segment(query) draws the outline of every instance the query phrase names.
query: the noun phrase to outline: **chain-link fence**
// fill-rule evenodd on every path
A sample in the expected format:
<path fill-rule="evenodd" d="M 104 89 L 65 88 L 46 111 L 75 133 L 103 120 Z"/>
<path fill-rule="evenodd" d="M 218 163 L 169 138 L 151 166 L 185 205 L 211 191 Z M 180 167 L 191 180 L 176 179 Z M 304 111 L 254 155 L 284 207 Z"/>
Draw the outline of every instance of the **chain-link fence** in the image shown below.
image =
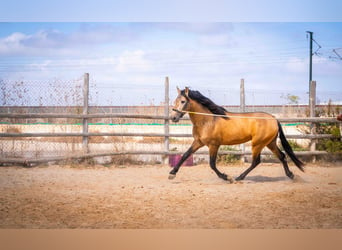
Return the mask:
<path fill-rule="evenodd" d="M 83 118 L 76 116 L 83 114 L 84 89 L 84 76 L 71 80 L 52 80 L 44 82 L 40 81 L 0 79 L 0 113 L 4 114 L 0 119 L 0 134 L 16 134 L 21 136 L 12 137 L 2 136 L 0 140 L 0 158 L 38 158 L 63 156 L 73 156 L 84 152 L 84 131 Z M 117 153 L 116 157 L 110 157 L 105 160 L 109 162 L 114 160 L 125 161 L 162 162 L 163 157 L 155 152 L 171 151 L 184 152 L 192 141 L 191 137 L 179 138 L 168 138 L 165 134 L 165 103 L 164 82 L 145 86 L 130 84 L 123 86 L 108 86 L 100 84 L 90 77 L 89 86 L 89 103 L 88 114 L 99 114 L 87 119 L 88 129 L 88 153 L 100 154 Z M 278 117 L 307 117 L 309 113 L 309 94 L 304 91 L 245 90 L 245 112 L 258 111 L 268 112 Z M 240 100 L 240 89 L 230 86 L 219 88 L 200 88 L 193 87 L 230 111 L 237 112 L 241 111 Z M 342 93 L 328 92 L 317 92 L 317 102 L 316 115 L 334 117 L 341 112 Z M 170 134 L 191 134 L 192 127 L 189 120 L 185 120 L 177 124 L 170 124 Z M 170 105 L 176 96 L 175 86 L 171 84 L 170 91 Z M 43 116 L 16 117 L 5 114 L 39 114 Z M 126 153 L 139 152 L 146 152 L 135 156 L 121 157 L 122 152 Z M 76 115 L 67 117 L 51 116 L 44 117 L 44 114 L 63 114 Z M 139 117 L 116 116 L 108 114 L 131 114 Z M 144 120 L 143 116 L 152 116 L 157 118 Z M 165 149 L 165 138 L 169 139 L 169 146 Z M 67 133 L 75 135 L 69 137 Z M 203 159 L 198 155 L 198 160 Z"/>
<path fill-rule="evenodd" d="M 20 80 L 15 81 L 3 79 L 0 80 L 0 93 L 1 99 L 0 114 L 41 114 L 41 117 L 14 117 L 4 116 L 0 118 L 0 133 L 7 134 L 16 134 L 15 137 L 0 137 L 1 150 L 0 157 L 5 158 L 24 158 L 33 159 L 55 157 L 61 156 L 66 157 L 84 153 L 83 136 L 61 136 L 61 134 L 75 134 L 84 132 L 83 119 L 76 117 L 63 117 L 49 116 L 49 114 L 59 114 L 78 115 L 83 114 L 84 89 L 84 76 L 73 80 L 53 80 L 48 82 Z M 153 95 L 147 96 L 146 88 L 138 87 L 133 85 L 119 88 L 104 86 L 98 87 L 94 80 L 90 77 L 89 88 L 89 101 L 88 114 L 101 114 L 97 117 L 87 119 L 88 133 L 97 134 L 119 134 L 116 136 L 108 135 L 89 136 L 87 153 L 104 153 L 140 151 L 160 151 L 163 146 L 163 138 L 147 136 L 120 136 L 120 134 L 131 133 L 164 133 L 164 119 L 148 119 L 124 117 L 101 117 L 101 115 L 116 114 L 130 114 L 140 116 L 148 115 L 160 117 L 164 115 L 164 106 L 153 104 Z M 135 156 L 135 160 L 160 161 L 160 156 L 152 157 L 145 155 L 139 158 Z M 134 157 L 118 157 L 119 160 L 129 160 Z M 146 105 L 139 96 L 146 98 L 150 105 Z M 118 105 L 122 103 L 132 102 L 137 105 Z M 164 96 L 163 87 L 158 91 Z M 30 134 L 44 134 L 41 136 L 34 136 Z M 17 135 L 30 135 L 20 137 Z M 54 137 L 55 133 L 60 135 Z"/>
<path fill-rule="evenodd" d="M 72 113 L 76 114 L 81 111 L 80 106 L 83 100 L 82 93 L 82 84 L 83 78 L 67 81 L 53 80 L 47 82 L 24 80 L 12 80 L 0 79 L 0 85 L 1 101 L 0 112 L 9 114 Z M 1 157 L 8 158 L 37 158 L 55 155 L 65 154 L 66 151 L 72 151 L 78 148 L 77 138 L 43 137 L 12 137 L 14 138 L 0 137 L 1 149 Z M 80 131 L 79 121 L 62 118 L 63 119 L 39 118 L 18 118 L 2 117 L 0 125 L 1 133 L 11 133 L 15 134 L 32 133 L 49 133 L 73 131 Z"/>

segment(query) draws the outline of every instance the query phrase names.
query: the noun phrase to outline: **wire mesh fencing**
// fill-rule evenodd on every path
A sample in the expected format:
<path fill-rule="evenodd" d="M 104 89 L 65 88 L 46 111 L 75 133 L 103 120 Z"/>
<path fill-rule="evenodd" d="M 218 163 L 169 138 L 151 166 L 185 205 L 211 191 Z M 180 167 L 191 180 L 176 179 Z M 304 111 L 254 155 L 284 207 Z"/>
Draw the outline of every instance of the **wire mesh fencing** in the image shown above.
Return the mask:
<path fill-rule="evenodd" d="M 137 93 L 133 94 L 129 87 L 121 93 L 119 88 L 97 87 L 96 82 L 91 78 L 89 84 L 89 105 L 87 114 L 99 114 L 101 115 L 86 120 L 88 128 L 87 133 L 94 136 L 87 136 L 88 141 L 87 152 L 85 152 L 83 143 L 84 123 L 84 118 L 58 116 L 58 114 L 79 115 L 84 114 L 84 76 L 73 80 L 32 81 L 20 80 L 14 81 L 1 79 L 1 93 L 0 114 L 38 114 L 42 116 L 1 116 L 0 121 L 0 131 L 3 135 L 0 139 L 1 148 L 0 153 L 1 158 L 13 158 L 33 159 L 55 157 L 65 157 L 88 153 L 114 153 L 138 151 L 161 151 L 160 147 L 163 143 L 163 138 L 142 135 L 126 137 L 122 134 L 164 133 L 164 120 L 160 118 L 164 113 L 163 106 L 155 105 L 149 99 L 150 105 L 117 105 L 125 100 L 134 98 L 139 92 L 143 93 L 147 91 L 144 87 L 130 86 Z M 138 116 L 159 116 L 159 119 L 148 119 L 116 116 L 112 117 L 105 117 L 109 114 L 133 114 Z M 149 161 L 156 161 L 155 158 L 144 156 Z M 48 116 L 51 114 L 57 114 L 57 116 Z"/>
<path fill-rule="evenodd" d="M 179 123 L 169 125 L 169 134 L 186 134 L 186 137 L 171 137 L 166 134 L 165 125 L 166 121 L 165 112 L 165 107 L 171 105 L 178 92 L 172 84 L 168 95 L 169 103 L 165 103 L 165 91 L 163 82 L 144 86 L 133 84 L 128 84 L 124 86 L 110 86 L 99 83 L 91 77 L 88 84 L 89 94 L 88 115 L 97 115 L 85 119 L 82 115 L 84 111 L 84 76 L 69 80 L 61 80 L 55 79 L 47 81 L 13 80 L 0 79 L 0 115 L 0 149 L 0 158 L 35 159 L 54 157 L 72 157 L 76 155 L 88 154 L 111 155 L 99 161 L 109 162 L 117 161 L 122 163 L 126 161 L 160 163 L 166 159 L 164 153 L 183 153 L 191 143 L 191 122 L 185 119 Z M 309 94 L 304 91 L 246 90 L 245 92 L 245 112 L 251 112 L 258 111 L 271 113 L 277 117 L 309 117 Z M 241 112 L 241 89 L 227 86 L 213 88 L 209 87 L 192 87 L 225 108 L 229 111 L 234 112 Z M 317 116 L 333 117 L 341 113 L 341 93 L 327 92 L 317 92 L 317 103 L 316 110 Z M 87 138 L 87 149 L 85 153 L 84 138 Z M 205 160 L 203 156 L 196 156 L 198 161 Z M 13 116 L 9 114 L 20 114 L 29 116 Z M 84 130 L 84 121 L 87 125 L 87 131 Z M 31 116 L 36 113 L 41 116 Z M 167 138 L 168 142 L 167 148 L 165 142 Z"/>

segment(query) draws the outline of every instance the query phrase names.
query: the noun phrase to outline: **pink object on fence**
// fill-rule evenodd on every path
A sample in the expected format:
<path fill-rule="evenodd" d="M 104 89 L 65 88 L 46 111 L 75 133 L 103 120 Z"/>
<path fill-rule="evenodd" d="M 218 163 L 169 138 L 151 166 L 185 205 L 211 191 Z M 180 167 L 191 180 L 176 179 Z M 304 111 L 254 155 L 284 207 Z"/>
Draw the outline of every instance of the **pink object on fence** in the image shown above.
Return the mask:
<path fill-rule="evenodd" d="M 171 167 L 175 167 L 180 160 L 182 156 L 181 154 L 176 154 L 172 155 L 169 155 L 169 163 Z M 181 165 L 184 166 L 193 166 L 193 157 L 192 155 Z"/>

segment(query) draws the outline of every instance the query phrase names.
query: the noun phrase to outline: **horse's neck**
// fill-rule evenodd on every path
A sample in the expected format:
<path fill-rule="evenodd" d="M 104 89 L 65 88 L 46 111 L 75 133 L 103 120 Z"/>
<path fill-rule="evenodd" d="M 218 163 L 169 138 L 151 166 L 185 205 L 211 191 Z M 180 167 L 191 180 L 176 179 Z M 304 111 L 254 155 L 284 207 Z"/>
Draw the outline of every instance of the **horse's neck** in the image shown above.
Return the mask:
<path fill-rule="evenodd" d="M 194 126 L 201 125 L 201 126 L 208 122 L 211 122 L 214 116 L 197 114 L 196 113 L 204 113 L 211 114 L 211 113 L 208 109 L 204 107 L 200 104 L 196 102 L 193 101 L 193 103 L 191 103 L 191 106 L 190 111 L 195 113 L 190 113 L 189 114 L 190 118 Z"/>

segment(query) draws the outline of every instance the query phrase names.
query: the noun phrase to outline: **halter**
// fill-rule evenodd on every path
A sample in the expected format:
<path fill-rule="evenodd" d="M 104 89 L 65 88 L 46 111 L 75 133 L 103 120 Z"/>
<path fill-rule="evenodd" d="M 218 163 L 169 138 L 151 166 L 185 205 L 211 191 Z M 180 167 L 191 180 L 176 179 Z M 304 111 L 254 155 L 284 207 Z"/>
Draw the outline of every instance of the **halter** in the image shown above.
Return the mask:
<path fill-rule="evenodd" d="M 184 115 L 184 114 L 188 112 L 189 111 L 181 111 L 177 109 L 173 108 L 172 110 L 176 112 Z"/>
<path fill-rule="evenodd" d="M 179 110 L 174 108 L 172 108 L 172 110 L 182 115 L 181 116 L 181 117 L 190 111 Z M 187 100 L 184 106 L 183 105 L 183 109 L 186 109 L 188 105 L 190 100 L 187 96 L 183 95 L 186 99 Z"/>

